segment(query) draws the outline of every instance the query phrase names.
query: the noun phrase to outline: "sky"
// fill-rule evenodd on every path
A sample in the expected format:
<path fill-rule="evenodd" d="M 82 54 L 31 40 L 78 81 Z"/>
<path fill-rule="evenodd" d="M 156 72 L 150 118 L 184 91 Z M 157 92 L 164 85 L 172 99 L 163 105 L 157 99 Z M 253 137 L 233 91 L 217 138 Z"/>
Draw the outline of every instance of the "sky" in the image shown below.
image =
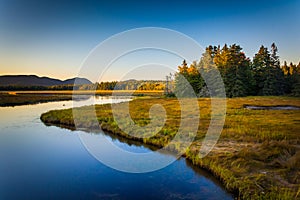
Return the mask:
<path fill-rule="evenodd" d="M 0 0 L 0 75 L 13 74 L 33 74 L 63 79 L 77 76 L 84 61 L 92 50 L 100 43 L 118 33 L 132 29 L 146 27 L 160 27 L 174 30 L 189 36 L 204 47 L 210 45 L 239 44 L 248 57 L 252 58 L 262 44 L 269 48 L 274 41 L 278 47 L 281 61 L 298 63 L 300 59 L 300 17 L 299 12 L 300 0 L 263 0 L 241 1 L 234 0 L 222 1 L 218 0 L 212 1 L 136 1 L 103 1 L 31 0 Z M 130 54 L 125 58 L 114 63 L 112 69 L 108 71 L 103 80 L 117 80 L 123 75 L 130 72 L 135 59 L 140 59 L 139 65 L 145 61 L 154 60 L 158 57 L 165 57 L 173 71 L 181 64 L 181 58 L 177 56 L 160 55 L 155 52 L 147 51 L 140 55 Z M 133 78 L 139 77 L 153 79 L 163 79 L 168 70 L 160 71 L 156 65 L 152 73 L 137 69 Z M 95 77 L 85 77 L 91 79 L 95 82 Z"/>

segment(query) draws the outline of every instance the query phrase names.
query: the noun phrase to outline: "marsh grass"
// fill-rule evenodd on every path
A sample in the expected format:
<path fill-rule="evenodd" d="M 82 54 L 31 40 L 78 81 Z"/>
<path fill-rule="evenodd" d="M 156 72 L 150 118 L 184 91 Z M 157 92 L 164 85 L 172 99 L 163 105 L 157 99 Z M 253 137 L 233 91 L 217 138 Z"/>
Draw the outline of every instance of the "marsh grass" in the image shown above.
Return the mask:
<path fill-rule="evenodd" d="M 300 137 L 299 133 L 300 127 L 300 110 L 249 110 L 244 108 L 244 105 L 273 106 L 285 105 L 300 106 L 300 100 L 295 98 L 283 97 L 248 97 L 244 98 L 235 98 L 227 100 L 227 113 L 224 128 L 218 142 L 212 151 L 205 157 L 200 160 L 199 153 L 201 143 L 208 129 L 211 118 L 210 99 L 199 99 L 200 113 L 199 127 L 195 137 L 187 126 L 180 141 L 171 141 L 179 131 L 181 116 L 181 108 L 178 100 L 174 98 L 146 98 L 133 100 L 129 103 L 130 115 L 134 123 L 144 127 L 151 122 L 149 111 L 152 105 L 159 104 L 165 108 L 167 118 L 164 126 L 157 133 L 147 137 L 141 138 L 136 135 L 133 136 L 121 130 L 118 126 L 113 117 L 111 109 L 111 105 L 95 105 L 97 119 L 102 129 L 124 137 L 160 147 L 168 145 L 169 150 L 183 153 L 194 165 L 199 166 L 208 170 L 222 181 L 227 189 L 243 199 L 297 199 L 300 195 Z M 70 126 L 74 128 L 74 123 L 71 109 L 52 111 L 45 113 L 41 116 L 42 121 L 49 124 Z M 80 120 L 83 126 L 87 127 L 92 126 L 89 122 L 91 116 L 84 115 Z M 188 122 L 191 126 L 199 122 L 192 118 L 195 114 L 194 109 L 190 109 L 189 118 Z M 73 109 L 83 113 L 89 113 L 93 109 L 92 105 L 80 108 Z M 194 139 L 191 145 L 186 149 L 186 141 L 194 137 Z"/>
<path fill-rule="evenodd" d="M 72 100 L 72 95 L 54 94 L 19 94 L 14 92 L 10 92 L 8 93 L 0 93 L 0 106 L 3 107 L 12 106 L 25 105 L 42 103 L 49 102 L 57 101 L 61 101 Z"/>

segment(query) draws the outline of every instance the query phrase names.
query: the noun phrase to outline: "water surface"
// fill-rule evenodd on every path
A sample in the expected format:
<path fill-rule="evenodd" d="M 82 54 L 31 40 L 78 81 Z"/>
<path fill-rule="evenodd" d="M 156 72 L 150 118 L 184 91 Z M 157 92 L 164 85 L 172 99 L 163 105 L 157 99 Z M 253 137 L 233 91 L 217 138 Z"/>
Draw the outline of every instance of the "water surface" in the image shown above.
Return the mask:
<path fill-rule="evenodd" d="M 41 113 L 54 109 L 64 109 L 72 106 L 72 101 L 66 101 L 62 102 L 55 102 L 33 105 L 10 107 L 0 107 L 0 113 L 0 199 L 6 200 L 17 199 L 109 199 L 233 199 L 214 178 L 204 171 L 193 167 L 183 158 L 160 170 L 148 173 L 135 174 L 122 172 L 109 168 L 90 155 L 83 145 L 78 135 L 84 133 L 80 131 L 72 131 L 52 126 L 45 126 L 39 119 Z M 147 152 L 151 150 L 143 145 L 131 143 L 130 145 L 124 140 L 113 139 L 109 136 L 104 134 L 92 134 L 91 137 L 105 137 L 110 140 L 115 144 L 129 151 L 138 152 Z M 93 99 L 82 101 L 80 105 L 87 105 L 92 104 L 94 100 L 98 103 L 111 103 L 110 97 L 98 97 L 97 99 Z"/>

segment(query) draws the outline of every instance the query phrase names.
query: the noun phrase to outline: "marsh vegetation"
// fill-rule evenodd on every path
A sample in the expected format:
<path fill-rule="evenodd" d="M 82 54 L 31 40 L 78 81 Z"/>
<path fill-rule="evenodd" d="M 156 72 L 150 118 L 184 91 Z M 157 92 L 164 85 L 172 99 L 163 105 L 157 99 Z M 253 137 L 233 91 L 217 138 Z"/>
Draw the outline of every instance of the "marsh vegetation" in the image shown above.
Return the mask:
<path fill-rule="evenodd" d="M 4 93 L 0 93 L 0 106 L 2 107 L 11 106 L 28 105 L 41 103 L 57 101 L 61 101 L 72 100 L 72 95 L 56 94 L 36 94 L 38 93 L 32 94 L 29 93 L 25 94 L 18 94 L 14 92 L 6 92 Z"/>

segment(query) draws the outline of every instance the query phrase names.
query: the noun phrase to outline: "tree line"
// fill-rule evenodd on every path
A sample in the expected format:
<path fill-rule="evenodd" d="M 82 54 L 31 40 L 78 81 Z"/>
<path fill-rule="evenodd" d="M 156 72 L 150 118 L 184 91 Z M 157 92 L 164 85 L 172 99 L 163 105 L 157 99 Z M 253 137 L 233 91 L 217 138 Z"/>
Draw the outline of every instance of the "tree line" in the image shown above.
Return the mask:
<path fill-rule="evenodd" d="M 122 81 L 118 81 L 104 82 L 96 83 L 96 86 L 97 90 L 164 90 L 165 88 L 165 81 L 161 80 L 136 80 L 132 79 L 130 80 Z"/>
<path fill-rule="evenodd" d="M 229 46 L 225 44 L 221 49 L 220 46 L 208 46 L 199 62 L 195 61 L 189 66 L 185 60 L 183 62 L 181 66 L 178 66 L 178 71 L 175 75 L 175 94 L 181 96 L 190 96 L 191 91 L 187 88 L 191 87 L 197 96 L 209 96 L 213 93 L 217 93 L 218 87 L 214 86 L 209 89 L 208 84 L 213 85 L 219 83 L 213 79 L 216 79 L 216 70 L 219 72 L 223 80 L 227 97 L 239 97 L 253 95 L 251 96 L 259 95 L 263 96 L 284 95 L 300 96 L 300 63 L 296 65 L 292 63 L 288 65 L 286 61 L 281 67 L 278 53 L 278 49 L 274 42 L 269 49 L 262 45 L 259 50 L 255 55 L 252 60 L 246 56 L 239 45 L 234 44 Z M 207 77 L 204 82 L 203 75 Z"/>
<path fill-rule="evenodd" d="M 166 81 L 160 80 L 136 80 L 130 79 L 132 80 L 120 81 L 111 81 L 89 84 L 79 84 L 75 85 L 71 84 L 62 85 L 46 86 L 36 86 L 16 85 L 0 86 L 0 91 L 28 91 L 33 90 L 31 91 L 52 90 L 163 90 L 165 89 Z"/>

